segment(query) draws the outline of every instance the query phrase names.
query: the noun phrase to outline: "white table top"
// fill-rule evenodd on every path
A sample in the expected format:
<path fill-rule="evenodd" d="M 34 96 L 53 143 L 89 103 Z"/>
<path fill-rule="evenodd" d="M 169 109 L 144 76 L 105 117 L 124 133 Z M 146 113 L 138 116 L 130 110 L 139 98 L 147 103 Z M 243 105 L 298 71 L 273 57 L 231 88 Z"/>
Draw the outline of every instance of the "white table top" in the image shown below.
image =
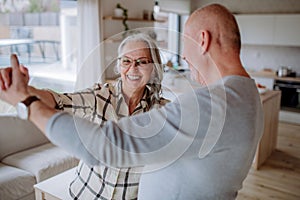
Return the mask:
<path fill-rule="evenodd" d="M 76 167 L 50 178 L 35 185 L 34 186 L 34 187 L 59 199 L 66 200 L 70 200 L 72 199 L 70 195 L 69 194 L 69 185 L 74 178 L 75 176 Z"/>

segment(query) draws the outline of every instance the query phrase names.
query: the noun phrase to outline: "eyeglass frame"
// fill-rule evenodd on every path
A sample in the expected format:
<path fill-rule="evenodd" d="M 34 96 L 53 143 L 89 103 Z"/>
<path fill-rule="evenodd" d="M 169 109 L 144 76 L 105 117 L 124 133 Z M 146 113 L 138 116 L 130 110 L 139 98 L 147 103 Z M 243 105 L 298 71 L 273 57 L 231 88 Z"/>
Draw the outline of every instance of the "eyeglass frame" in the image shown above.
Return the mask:
<path fill-rule="evenodd" d="M 143 68 L 146 66 L 142 66 L 139 60 L 144 59 L 146 59 L 148 63 L 144 65 L 154 64 L 153 63 L 153 61 L 148 59 L 149 58 L 143 57 L 137 59 L 133 59 L 129 57 L 125 56 L 120 56 L 122 57 L 118 57 L 118 59 L 120 62 L 120 63 L 119 63 L 121 67 L 128 69 L 133 66 L 138 66 L 136 67 Z M 125 58 L 131 61 L 131 64 L 127 66 L 122 65 L 121 63 L 121 59 L 124 58 Z M 133 64 L 134 62 L 134 65 Z"/>

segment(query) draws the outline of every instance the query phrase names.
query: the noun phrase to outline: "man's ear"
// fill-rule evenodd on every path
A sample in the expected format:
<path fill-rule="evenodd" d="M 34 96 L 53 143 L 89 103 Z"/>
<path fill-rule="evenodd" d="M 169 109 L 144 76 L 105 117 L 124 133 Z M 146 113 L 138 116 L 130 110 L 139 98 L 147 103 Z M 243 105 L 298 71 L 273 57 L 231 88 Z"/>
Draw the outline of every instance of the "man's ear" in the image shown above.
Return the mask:
<path fill-rule="evenodd" d="M 211 40 L 209 31 L 205 30 L 201 30 L 200 35 L 200 45 L 202 54 L 203 54 L 208 51 L 209 46 L 210 44 L 210 40 Z"/>

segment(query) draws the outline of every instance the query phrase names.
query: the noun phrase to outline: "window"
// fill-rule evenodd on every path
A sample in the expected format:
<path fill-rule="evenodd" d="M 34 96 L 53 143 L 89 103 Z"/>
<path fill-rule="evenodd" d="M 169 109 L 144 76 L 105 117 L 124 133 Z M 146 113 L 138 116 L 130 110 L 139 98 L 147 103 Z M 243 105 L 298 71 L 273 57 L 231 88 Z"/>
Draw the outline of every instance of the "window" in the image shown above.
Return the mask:
<path fill-rule="evenodd" d="M 52 1 L 40 0 L 0 0 L 0 67 L 5 67 L 10 65 L 9 59 L 11 53 L 16 53 L 21 63 L 28 67 L 30 74 L 30 84 L 39 88 L 49 88 L 58 92 L 69 91 L 73 90 L 76 78 L 77 62 L 77 1 L 56 0 Z M 5 113 L 12 110 L 7 105 L 0 101 L 0 113 Z"/>

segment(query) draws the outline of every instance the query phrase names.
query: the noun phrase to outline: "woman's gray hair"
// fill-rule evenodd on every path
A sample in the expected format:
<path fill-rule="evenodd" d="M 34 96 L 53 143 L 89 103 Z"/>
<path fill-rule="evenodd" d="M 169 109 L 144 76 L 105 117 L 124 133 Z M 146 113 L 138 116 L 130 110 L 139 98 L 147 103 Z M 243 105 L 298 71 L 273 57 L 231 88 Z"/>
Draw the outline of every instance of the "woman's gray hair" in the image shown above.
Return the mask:
<path fill-rule="evenodd" d="M 159 99 L 159 96 L 161 92 L 161 84 L 163 77 L 163 65 L 161 59 L 159 50 L 155 42 L 148 34 L 142 33 L 137 33 L 139 34 L 134 34 L 127 37 L 122 41 L 118 48 L 118 57 L 122 56 L 122 52 L 123 48 L 127 43 L 132 42 L 144 42 L 146 45 L 148 49 L 149 47 L 151 58 L 152 60 L 154 65 L 154 69 L 151 77 L 147 85 L 150 85 L 152 88 L 154 85 L 155 94 L 154 94 L 156 99 Z M 119 60 L 118 61 L 117 66 L 119 72 L 119 65 L 120 67 Z"/>

